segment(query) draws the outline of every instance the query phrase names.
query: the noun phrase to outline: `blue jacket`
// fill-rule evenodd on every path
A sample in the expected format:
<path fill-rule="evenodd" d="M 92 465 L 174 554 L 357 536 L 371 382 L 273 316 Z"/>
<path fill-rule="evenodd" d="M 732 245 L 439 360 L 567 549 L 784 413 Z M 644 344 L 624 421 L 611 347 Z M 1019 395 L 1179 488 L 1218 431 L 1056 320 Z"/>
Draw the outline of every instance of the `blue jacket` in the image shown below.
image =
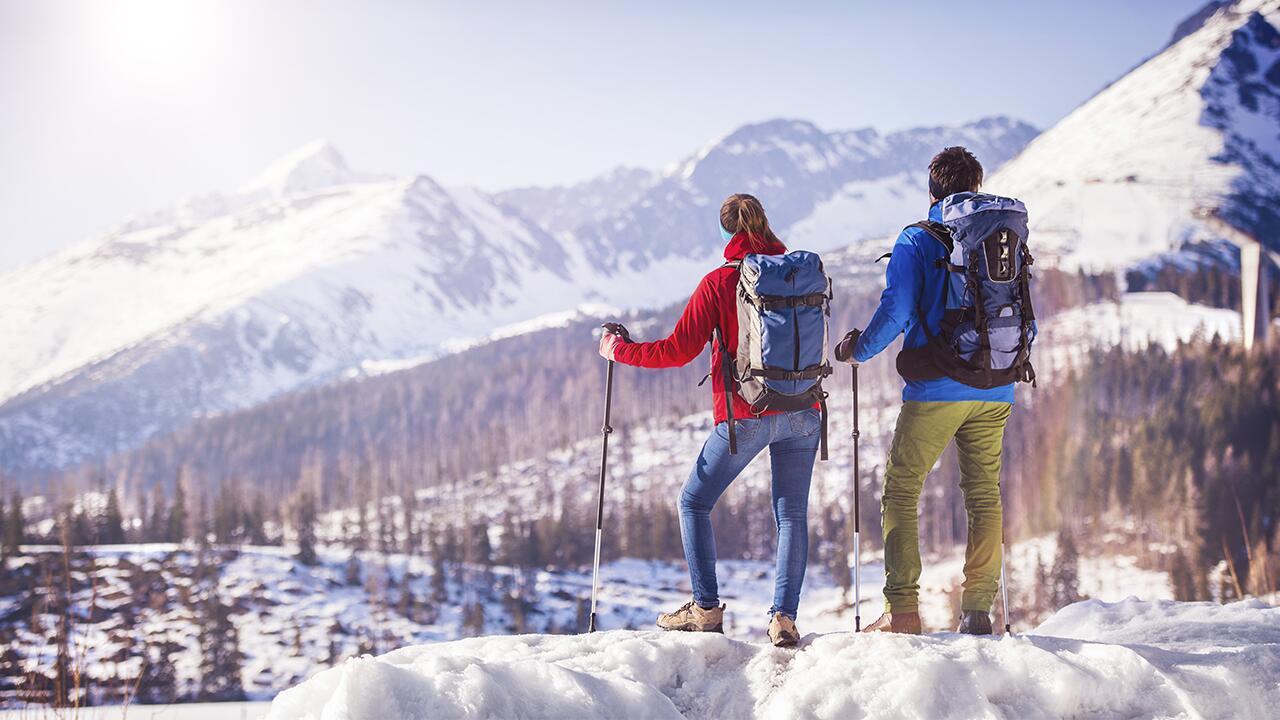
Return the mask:
<path fill-rule="evenodd" d="M 927 336 L 918 321 L 918 308 L 923 310 L 930 331 L 935 334 L 939 332 L 944 309 L 943 288 L 947 278 L 947 271 L 936 266 L 936 260 L 946 257 L 946 251 L 942 244 L 920 228 L 910 227 L 902 231 L 895 244 L 886 271 L 886 285 L 878 307 L 855 347 L 854 358 L 860 362 L 865 362 L 882 351 L 900 334 L 905 333 L 903 348 L 917 348 L 927 344 Z M 903 401 L 975 401 L 1014 402 L 1014 384 L 988 389 L 974 388 L 947 377 L 924 381 L 905 381 Z M 928 216 L 930 220 L 942 222 L 940 202 L 931 206 Z"/>

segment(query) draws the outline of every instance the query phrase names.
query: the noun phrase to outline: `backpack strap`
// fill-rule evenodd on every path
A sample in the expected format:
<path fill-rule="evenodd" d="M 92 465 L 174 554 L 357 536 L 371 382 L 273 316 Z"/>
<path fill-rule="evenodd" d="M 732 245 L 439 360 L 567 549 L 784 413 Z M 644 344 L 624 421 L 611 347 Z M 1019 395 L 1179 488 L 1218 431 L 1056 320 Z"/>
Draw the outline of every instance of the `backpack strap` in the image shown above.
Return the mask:
<path fill-rule="evenodd" d="M 832 374 L 833 370 L 830 365 L 824 363 L 799 371 L 790 371 L 774 368 L 752 369 L 748 372 L 749 376 L 781 381 L 819 380 Z"/>
<path fill-rule="evenodd" d="M 951 236 L 950 230 L 943 224 L 929 220 L 923 220 L 907 226 L 907 228 L 920 228 L 944 245 L 949 256 L 954 249 L 954 242 Z"/>
<path fill-rule="evenodd" d="M 718 346 L 718 350 L 721 354 L 722 376 L 725 390 L 724 399 L 730 454 L 737 455 L 737 448 L 735 422 L 733 407 L 733 395 L 735 394 L 733 378 L 732 359 L 728 351 L 724 336 L 718 326 L 713 331 L 713 340 Z"/>
<path fill-rule="evenodd" d="M 824 391 L 819 397 L 820 421 L 820 458 L 823 462 L 828 460 L 828 413 L 826 399 L 827 395 Z"/>
<path fill-rule="evenodd" d="M 943 245 L 947 252 L 947 260 L 939 260 L 937 265 L 949 271 L 964 271 L 963 267 L 951 265 L 949 258 L 954 248 L 954 242 L 949 229 L 943 224 L 928 220 L 923 220 L 907 226 L 904 230 L 912 228 L 919 228 Z M 929 328 L 923 307 L 918 305 L 916 309 L 917 318 L 928 341 L 932 342 L 935 337 Z M 942 282 L 942 294 L 943 306 L 945 309 L 947 294 L 947 281 Z"/>
<path fill-rule="evenodd" d="M 766 311 L 781 309 L 790 309 L 803 306 L 824 307 L 830 298 L 829 293 L 820 292 L 799 296 L 773 296 L 761 295 L 758 299 L 754 299 L 749 296 L 744 296 L 745 300 L 759 310 Z"/>
<path fill-rule="evenodd" d="M 733 397 L 735 393 L 733 358 L 728 352 L 724 334 L 718 326 L 713 331 L 713 342 L 718 346 L 718 350 L 721 354 L 722 374 L 722 381 L 724 385 L 725 408 L 730 454 L 737 455 L 737 449 L 735 421 L 733 407 Z M 736 270 L 740 270 L 742 262 L 741 260 L 731 260 L 724 263 L 721 267 Z"/>

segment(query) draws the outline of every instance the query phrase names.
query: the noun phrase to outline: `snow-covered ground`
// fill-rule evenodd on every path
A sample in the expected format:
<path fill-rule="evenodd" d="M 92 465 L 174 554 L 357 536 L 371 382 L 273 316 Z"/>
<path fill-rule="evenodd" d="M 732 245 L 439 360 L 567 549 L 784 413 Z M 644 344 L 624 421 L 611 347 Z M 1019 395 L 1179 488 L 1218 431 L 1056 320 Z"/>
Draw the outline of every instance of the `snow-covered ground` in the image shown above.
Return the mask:
<path fill-rule="evenodd" d="M 1121 346 L 1128 351 L 1140 351 L 1155 344 L 1171 352 L 1181 342 L 1218 337 L 1227 342 L 1238 341 L 1243 330 L 1239 311 L 1193 304 L 1170 292 L 1138 292 L 1123 294 L 1115 301 L 1102 301 L 1071 309 L 1054 316 L 1040 326 L 1041 334 L 1036 343 L 1036 367 L 1042 378 L 1051 377 L 1054 372 L 1078 364 L 1091 349 Z"/>
<path fill-rule="evenodd" d="M 211 555 L 208 560 L 222 601 L 231 605 L 241 654 L 241 682 L 250 700 L 265 700 L 333 664 L 365 653 L 458 639 L 474 634 L 501 635 L 516 632 L 577 633 L 592 580 L 588 569 L 520 572 L 507 568 L 448 567 L 444 599 L 433 599 L 435 566 L 425 557 L 363 552 L 354 583 L 348 571 L 346 551 L 322 551 L 319 567 L 302 567 L 285 548 L 248 547 L 233 555 Z M 192 581 L 195 554 L 172 545 L 129 545 L 95 548 L 92 575 L 73 596 L 75 650 L 93 683 L 108 682 L 124 669 L 116 662 L 122 653 L 135 653 L 137 645 L 170 641 L 179 695 L 189 693 L 198 685 L 200 616 L 188 598 L 200 591 Z M 598 626 L 605 630 L 650 629 L 658 612 L 677 608 L 691 595 L 684 563 L 625 559 L 603 565 Z M 744 642 L 763 641 L 773 589 L 773 570 L 771 561 L 720 561 L 721 598 L 727 605 L 725 636 Z M 1082 595 L 1103 600 L 1119 600 L 1132 596 L 1155 601 L 1172 597 L 1165 573 L 1137 568 L 1132 556 L 1082 556 L 1079 573 Z M 820 564 L 811 562 L 803 591 L 799 622 L 802 632 L 837 633 L 854 627 L 853 594 L 842 591 Z M 962 551 L 927 558 L 921 582 L 921 610 L 927 630 L 947 629 L 955 623 L 954 592 L 961 578 Z M 1036 562 L 1051 564 L 1056 550 L 1054 538 L 1046 536 L 1010 546 L 1009 561 L 1014 630 L 1026 630 Z M 871 623 L 883 608 L 883 567 L 877 554 L 866 553 L 861 567 L 863 624 Z M 35 632 L 19 619 L 16 638 L 26 671 L 48 668 L 57 651 L 45 632 Z M 163 580 L 164 597 L 137 595 L 139 571 Z M 55 548 L 30 547 L 6 567 L 15 572 L 40 552 L 57 553 Z M 0 614 L 11 614 L 24 602 L 21 596 L 0 597 Z M 517 591 L 525 598 L 520 627 L 515 624 L 512 602 Z M 467 626 L 468 604 L 482 608 L 479 626 Z M 135 616 L 130 632 L 122 635 L 121 612 L 131 609 Z M 40 626 L 53 628 L 53 616 L 43 615 Z"/>
<path fill-rule="evenodd" d="M 400 649 L 382 656 L 351 659 L 278 696 L 270 709 L 269 720 L 320 718 L 368 719 L 482 717 L 521 718 L 678 718 L 682 717 L 839 718 L 880 717 L 933 718 L 1188 717 L 1225 718 L 1271 718 L 1280 698 L 1280 610 L 1253 600 L 1226 605 L 1128 600 L 1116 604 L 1090 600 L 1067 607 L 1029 634 L 998 638 L 975 638 L 946 633 L 916 637 L 838 632 L 806 635 L 797 649 L 780 649 L 718 635 L 623 631 L 557 637 L 534 635 L 469 640 Z"/>
<path fill-rule="evenodd" d="M 76 720 L 259 720 L 269 711 L 270 702 L 246 702 L 242 703 L 194 703 L 162 705 L 101 706 L 59 711 L 44 709 L 33 709 L 0 711 L 0 720 L 62 720 L 67 717 Z"/>

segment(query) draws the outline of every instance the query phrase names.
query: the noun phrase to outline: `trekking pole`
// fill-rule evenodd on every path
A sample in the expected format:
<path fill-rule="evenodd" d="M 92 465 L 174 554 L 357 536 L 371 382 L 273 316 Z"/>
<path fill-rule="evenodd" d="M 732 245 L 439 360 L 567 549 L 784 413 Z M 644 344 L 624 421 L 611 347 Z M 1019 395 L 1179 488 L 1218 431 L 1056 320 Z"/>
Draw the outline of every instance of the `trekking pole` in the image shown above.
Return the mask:
<path fill-rule="evenodd" d="M 1002 488 L 1000 488 L 1000 500 L 1002 512 L 1000 583 L 1002 599 L 1003 613 L 1003 623 L 1006 636 L 1011 634 L 1011 628 L 1009 616 L 1009 609 L 1008 592 L 1006 570 L 1006 543 L 1003 534 L 1003 495 Z"/>
<path fill-rule="evenodd" d="M 855 601 L 855 631 L 861 631 L 860 606 L 860 492 L 859 469 L 859 440 L 860 436 L 859 419 L 858 364 L 854 362 L 851 366 L 852 373 L 851 378 L 853 397 L 853 428 L 851 433 L 854 451 L 853 463 L 854 509 L 854 579 Z"/>
<path fill-rule="evenodd" d="M 591 603 L 588 632 L 594 632 L 596 628 L 596 621 L 598 582 L 601 550 L 603 519 L 605 482 L 608 452 L 608 440 L 611 433 L 610 418 L 614 365 L 614 361 L 610 359 L 607 363 L 605 404 L 602 432 L 602 446 L 599 479 L 596 529 L 593 568 Z"/>
<path fill-rule="evenodd" d="M 1006 635 L 1011 634 L 1009 615 L 1008 586 L 1007 588 L 1005 565 L 1005 543 L 1002 537 L 1001 550 L 1001 557 L 1000 580 L 1002 597 L 1004 628 Z"/>

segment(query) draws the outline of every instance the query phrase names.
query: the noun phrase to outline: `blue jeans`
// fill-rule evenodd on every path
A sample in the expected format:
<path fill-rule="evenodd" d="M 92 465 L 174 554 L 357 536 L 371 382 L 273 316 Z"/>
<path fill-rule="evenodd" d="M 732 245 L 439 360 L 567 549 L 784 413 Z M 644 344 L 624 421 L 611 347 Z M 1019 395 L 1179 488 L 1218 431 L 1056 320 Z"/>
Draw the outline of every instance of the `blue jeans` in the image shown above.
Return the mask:
<path fill-rule="evenodd" d="M 719 423 L 705 443 L 692 472 L 681 493 L 679 505 L 683 546 L 690 573 L 694 601 L 702 607 L 716 607 L 719 602 L 716 572 L 716 550 L 710 514 L 720 496 L 741 472 L 765 447 L 769 447 L 772 470 L 772 504 L 778 535 L 775 577 L 775 593 L 771 613 L 779 612 L 795 619 L 808 555 L 807 501 L 819 441 L 820 415 L 817 409 L 796 412 L 741 420 L 736 423 L 738 453 L 730 455 L 726 423 Z"/>

